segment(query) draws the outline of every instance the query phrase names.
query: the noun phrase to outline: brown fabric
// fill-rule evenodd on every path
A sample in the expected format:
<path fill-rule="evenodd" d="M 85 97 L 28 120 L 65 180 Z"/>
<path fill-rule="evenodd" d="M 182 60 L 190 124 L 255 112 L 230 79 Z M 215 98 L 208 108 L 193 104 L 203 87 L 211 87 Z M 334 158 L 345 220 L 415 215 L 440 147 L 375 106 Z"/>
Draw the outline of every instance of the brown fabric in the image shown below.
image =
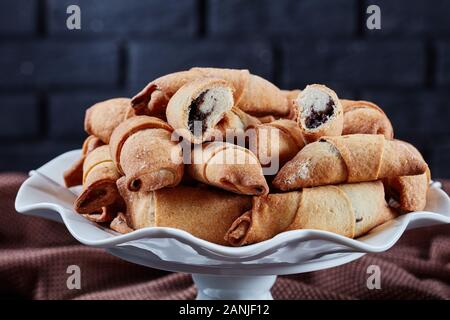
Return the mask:
<path fill-rule="evenodd" d="M 193 299 L 196 294 L 190 275 L 166 272 L 139 266 L 123 261 L 108 254 L 104 250 L 85 247 L 72 238 L 63 225 L 42 219 L 18 215 L 14 209 L 14 200 L 18 188 L 25 178 L 24 174 L 0 174 L 0 298 L 55 299 Z M 384 253 L 367 255 L 349 264 L 321 271 L 279 277 L 272 290 L 275 299 L 450 299 L 450 225 L 442 225 L 408 231 L 393 248 Z M 81 267 L 81 290 L 69 290 L 66 286 L 67 276 L 67 267 L 73 264 Z M 366 284 L 368 276 L 367 267 L 371 265 L 379 265 L 381 272 L 381 290 L 368 290 Z M 450 189 L 450 181 L 446 181 L 444 185 L 448 193 Z"/>

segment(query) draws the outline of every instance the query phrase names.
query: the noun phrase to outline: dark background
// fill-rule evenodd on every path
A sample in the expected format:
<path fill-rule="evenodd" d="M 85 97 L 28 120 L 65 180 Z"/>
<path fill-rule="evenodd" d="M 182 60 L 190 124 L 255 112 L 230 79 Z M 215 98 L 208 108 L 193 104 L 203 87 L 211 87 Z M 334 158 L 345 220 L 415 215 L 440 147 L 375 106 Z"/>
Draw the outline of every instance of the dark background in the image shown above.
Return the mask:
<path fill-rule="evenodd" d="M 441 0 L 399 1 L 327 0 L 288 0 L 284 1 L 262 0 L 156 0 L 0 0 L 0 170 L 28 170 L 39 166 L 58 154 L 79 147 L 84 137 L 83 128 L 84 110 L 94 102 L 117 96 L 131 96 L 149 81 L 161 75 L 195 66 L 211 66 L 245 68 L 265 77 L 285 89 L 302 88 L 309 83 L 323 83 L 333 88 L 339 97 L 372 100 L 384 109 L 393 123 L 396 137 L 412 142 L 421 150 L 429 163 L 434 177 L 450 177 L 450 92 L 450 1 Z M 367 30 L 365 10 L 370 3 L 381 6 L 381 30 Z M 81 7 L 81 30 L 67 30 L 66 25 L 66 7 L 75 3 Z"/>

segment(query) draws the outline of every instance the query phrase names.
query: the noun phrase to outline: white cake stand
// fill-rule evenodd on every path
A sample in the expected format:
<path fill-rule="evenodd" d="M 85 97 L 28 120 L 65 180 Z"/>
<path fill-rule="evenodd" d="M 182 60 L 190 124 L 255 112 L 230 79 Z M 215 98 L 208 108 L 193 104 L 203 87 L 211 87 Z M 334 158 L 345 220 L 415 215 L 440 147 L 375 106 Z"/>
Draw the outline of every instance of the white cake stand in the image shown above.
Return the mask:
<path fill-rule="evenodd" d="M 426 211 L 409 213 L 378 227 L 365 236 L 355 240 L 332 233 L 318 230 L 300 230 L 285 232 L 269 240 L 252 245 L 238 248 L 221 246 L 197 238 L 181 230 L 169 228 L 149 228 L 141 229 L 125 235 L 98 226 L 73 211 L 73 201 L 80 190 L 76 188 L 71 190 L 64 188 L 62 179 L 63 171 L 71 165 L 80 155 L 80 150 L 75 150 L 61 155 L 30 174 L 18 192 L 15 205 L 17 212 L 62 222 L 76 239 L 85 245 L 104 248 L 108 253 L 130 262 L 158 269 L 191 274 L 198 290 L 197 299 L 273 299 L 269 291 L 276 279 L 276 275 L 290 274 L 314 271 L 341 265 L 359 258 L 368 252 L 382 252 L 393 246 L 405 230 L 419 227 L 445 223 L 450 223 L 450 199 L 437 182 L 432 184 L 428 194 Z"/>

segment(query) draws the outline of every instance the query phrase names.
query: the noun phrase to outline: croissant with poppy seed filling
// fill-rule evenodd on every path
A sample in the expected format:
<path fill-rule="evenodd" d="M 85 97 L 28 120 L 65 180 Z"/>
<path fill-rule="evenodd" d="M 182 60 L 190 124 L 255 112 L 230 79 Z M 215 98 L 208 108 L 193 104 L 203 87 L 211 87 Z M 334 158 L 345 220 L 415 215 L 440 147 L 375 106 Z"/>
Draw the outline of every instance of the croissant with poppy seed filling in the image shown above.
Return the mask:
<path fill-rule="evenodd" d="M 217 79 L 206 78 L 194 81 L 185 85 L 178 90 L 169 101 L 166 112 L 167 121 L 177 133 L 191 143 L 197 144 L 211 140 L 218 131 L 217 125 L 232 108 L 234 103 L 232 89 L 224 80 Z"/>
<path fill-rule="evenodd" d="M 323 136 L 338 136 L 342 134 L 343 124 L 343 113 L 342 106 L 335 92 L 323 85 L 313 84 L 314 85 L 309 85 L 299 93 L 297 99 L 293 100 L 297 111 L 297 121 L 302 131 L 306 142 L 312 142 L 317 140 Z"/>
<path fill-rule="evenodd" d="M 261 117 L 268 116 L 286 117 L 292 113 L 292 107 L 288 98 L 280 89 L 270 82 L 258 76 L 251 74 L 248 70 L 244 70 L 217 68 L 193 68 L 189 70 L 172 73 L 161 77 L 152 81 L 148 85 L 132 98 L 132 105 L 138 114 L 143 114 L 164 118 L 167 106 L 169 101 L 180 88 L 189 83 L 206 78 L 214 78 L 224 80 L 232 86 L 235 105 L 243 111 L 253 116 Z"/>

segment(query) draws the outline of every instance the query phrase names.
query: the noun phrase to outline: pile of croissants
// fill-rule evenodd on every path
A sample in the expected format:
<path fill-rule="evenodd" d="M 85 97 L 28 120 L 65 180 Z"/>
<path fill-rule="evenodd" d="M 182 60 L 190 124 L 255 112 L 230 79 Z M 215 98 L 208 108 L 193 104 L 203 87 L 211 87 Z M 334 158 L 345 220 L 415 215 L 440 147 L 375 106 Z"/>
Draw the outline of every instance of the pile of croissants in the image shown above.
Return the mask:
<path fill-rule="evenodd" d="M 281 90 L 270 82 L 245 70 L 210 68 L 194 68 L 163 76 L 151 82 L 133 98 L 117 98 L 97 103 L 86 110 L 85 129 L 88 135 L 83 145 L 81 157 L 63 173 L 67 188 L 82 184 L 82 190 L 74 204 L 75 211 L 90 220 L 107 226 L 122 234 L 144 227 L 168 227 L 182 229 L 199 238 L 222 245 L 242 246 L 267 240 L 284 231 L 302 229 L 319 229 L 354 238 L 364 235 L 372 229 L 403 213 L 424 210 L 431 173 L 422 156 L 412 145 L 394 138 L 392 125 L 383 110 L 371 102 L 339 99 L 335 92 L 324 85 L 312 84 L 301 90 Z"/>

